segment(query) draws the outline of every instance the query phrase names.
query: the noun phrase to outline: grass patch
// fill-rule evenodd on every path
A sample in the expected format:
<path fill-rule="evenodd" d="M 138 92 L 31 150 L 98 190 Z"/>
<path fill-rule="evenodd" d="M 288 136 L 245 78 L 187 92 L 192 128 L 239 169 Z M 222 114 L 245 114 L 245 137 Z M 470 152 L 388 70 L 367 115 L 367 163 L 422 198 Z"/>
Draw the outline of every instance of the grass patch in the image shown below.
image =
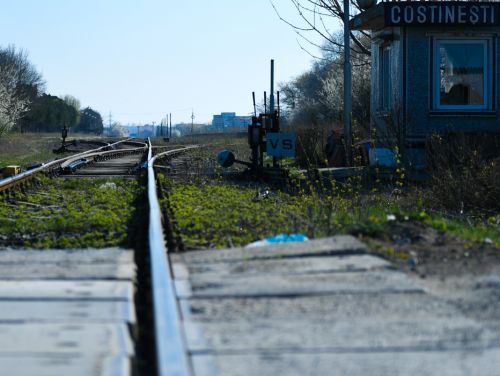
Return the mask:
<path fill-rule="evenodd" d="M 127 226 L 134 216 L 135 210 L 133 202 L 140 193 L 142 189 L 136 181 L 118 179 L 98 179 L 94 180 L 80 179 L 67 179 L 49 178 L 43 176 L 39 177 L 42 188 L 27 188 L 34 192 L 24 193 L 19 190 L 11 193 L 10 197 L 1 197 L 0 202 L 0 247 L 64 248 L 101 247 L 125 245 L 127 238 Z"/>
<path fill-rule="evenodd" d="M 303 233 L 312 238 L 337 234 L 366 234 L 375 236 L 384 231 L 388 223 L 387 213 L 393 212 L 385 196 L 370 196 L 370 204 L 353 206 L 353 201 L 337 196 L 327 196 L 315 194 L 306 194 L 292 195 L 279 191 L 270 191 L 262 188 L 232 184 L 213 183 L 198 184 L 182 182 L 169 182 L 169 197 L 163 200 L 162 204 L 169 207 L 175 219 L 177 229 L 188 247 L 216 247 L 241 246 L 256 240 L 281 233 Z"/>
<path fill-rule="evenodd" d="M 0 138 L 0 169 L 8 165 L 16 165 L 25 166 L 31 163 L 38 162 L 46 162 L 69 155 L 73 154 L 73 152 L 58 154 L 54 154 L 52 150 L 61 147 L 61 135 L 58 133 L 22 133 L 11 132 L 4 135 Z M 97 136 L 85 134 L 72 134 L 68 141 L 75 139 L 81 140 L 82 139 L 96 139 Z M 69 147 L 74 150 L 76 147 Z"/>
<path fill-rule="evenodd" d="M 52 160 L 57 156 L 52 153 L 52 148 L 60 146 L 61 139 L 59 134 L 41 134 L 27 133 L 23 134 L 15 133 L 9 133 L 0 138 L 0 168 L 10 165 L 18 165 L 23 166 L 33 162 L 43 162 Z"/>
<path fill-rule="evenodd" d="M 424 199 L 413 193 L 406 193 L 398 196 L 387 193 L 322 194 L 302 191 L 296 194 L 288 194 L 281 191 L 271 191 L 258 186 L 247 186 L 216 181 L 192 182 L 168 182 L 164 176 L 160 175 L 163 182 L 169 189 L 168 198 L 162 200 L 162 205 L 169 207 L 175 221 L 176 229 L 182 237 L 187 247 L 219 248 L 244 245 L 256 240 L 281 233 L 303 233 L 311 238 L 341 234 L 352 234 L 358 236 L 376 238 L 390 238 L 391 226 L 395 223 L 403 223 L 416 222 L 456 236 L 462 239 L 476 242 L 490 239 L 493 244 L 500 245 L 500 218 L 493 217 L 486 221 L 480 220 L 473 222 L 468 219 L 450 219 L 439 213 L 429 213 L 426 209 Z"/>
<path fill-rule="evenodd" d="M 433 215 L 424 219 L 423 222 L 435 229 L 455 235 L 461 239 L 476 242 L 491 241 L 495 246 L 500 246 L 500 216 L 496 217 L 491 217 L 485 221 L 483 220 L 476 221 L 471 223 L 469 219 L 465 218 L 461 220 L 459 219 L 448 219 L 439 215 Z"/>

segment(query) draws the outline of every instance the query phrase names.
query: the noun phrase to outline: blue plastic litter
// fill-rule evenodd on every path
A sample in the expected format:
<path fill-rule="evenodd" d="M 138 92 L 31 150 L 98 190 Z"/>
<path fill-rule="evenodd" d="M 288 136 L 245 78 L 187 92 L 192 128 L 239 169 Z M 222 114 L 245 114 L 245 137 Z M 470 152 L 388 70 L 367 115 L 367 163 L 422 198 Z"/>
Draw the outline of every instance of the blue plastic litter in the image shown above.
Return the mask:
<path fill-rule="evenodd" d="M 289 234 L 283 233 L 257 241 L 250 243 L 245 247 L 251 247 L 264 246 L 278 243 L 295 242 L 303 242 L 309 240 L 307 236 L 303 234 Z"/>

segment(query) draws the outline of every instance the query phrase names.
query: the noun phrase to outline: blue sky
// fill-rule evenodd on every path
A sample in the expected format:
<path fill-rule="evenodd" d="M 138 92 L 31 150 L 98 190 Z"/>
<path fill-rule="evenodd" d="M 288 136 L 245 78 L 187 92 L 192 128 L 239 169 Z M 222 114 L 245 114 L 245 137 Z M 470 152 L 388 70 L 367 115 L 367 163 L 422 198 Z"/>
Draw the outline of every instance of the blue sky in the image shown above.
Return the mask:
<path fill-rule="evenodd" d="M 3 2 L 0 17 L 0 46 L 12 44 L 27 51 L 30 59 L 42 73 L 47 83 L 47 92 L 54 95 L 72 94 L 80 100 L 83 106 L 90 106 L 100 112 L 106 118 L 111 110 L 114 119 L 123 123 L 136 122 L 143 123 L 158 122 L 167 112 L 173 112 L 173 122 L 190 121 L 192 108 L 196 116 L 195 121 L 208 122 L 215 113 L 226 111 L 248 114 L 252 110 L 251 92 L 255 91 L 260 99 L 264 90 L 269 90 L 269 60 L 275 58 L 276 81 L 285 81 L 309 68 L 312 58 L 300 49 L 295 32 L 277 18 L 268 0 L 98 0 L 18 0 Z M 286 17 L 293 20 L 296 16 L 288 0 L 275 0 L 275 4 Z"/>

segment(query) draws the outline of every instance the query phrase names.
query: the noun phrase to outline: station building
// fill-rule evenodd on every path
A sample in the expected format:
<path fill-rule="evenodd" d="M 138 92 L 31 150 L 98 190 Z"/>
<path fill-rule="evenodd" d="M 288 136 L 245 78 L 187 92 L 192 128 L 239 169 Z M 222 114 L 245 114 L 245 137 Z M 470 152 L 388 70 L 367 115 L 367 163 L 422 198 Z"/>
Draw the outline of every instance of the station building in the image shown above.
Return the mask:
<path fill-rule="evenodd" d="M 500 134 L 500 2 L 454 1 L 390 1 L 372 5 L 353 18 L 350 25 L 352 29 L 369 31 L 371 35 L 371 125 L 388 145 L 396 143 L 402 146 L 406 162 L 416 168 L 425 166 L 425 143 L 430 135 L 457 132 L 490 133 L 498 139 Z"/>

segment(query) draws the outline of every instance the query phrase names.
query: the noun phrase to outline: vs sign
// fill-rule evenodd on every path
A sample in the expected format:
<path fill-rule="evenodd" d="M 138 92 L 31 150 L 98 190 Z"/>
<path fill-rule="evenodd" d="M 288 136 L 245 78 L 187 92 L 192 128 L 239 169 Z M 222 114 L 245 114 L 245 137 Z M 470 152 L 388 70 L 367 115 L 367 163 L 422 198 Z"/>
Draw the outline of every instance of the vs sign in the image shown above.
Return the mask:
<path fill-rule="evenodd" d="M 266 133 L 266 151 L 268 155 L 275 157 L 295 157 L 295 134 L 291 133 Z"/>

